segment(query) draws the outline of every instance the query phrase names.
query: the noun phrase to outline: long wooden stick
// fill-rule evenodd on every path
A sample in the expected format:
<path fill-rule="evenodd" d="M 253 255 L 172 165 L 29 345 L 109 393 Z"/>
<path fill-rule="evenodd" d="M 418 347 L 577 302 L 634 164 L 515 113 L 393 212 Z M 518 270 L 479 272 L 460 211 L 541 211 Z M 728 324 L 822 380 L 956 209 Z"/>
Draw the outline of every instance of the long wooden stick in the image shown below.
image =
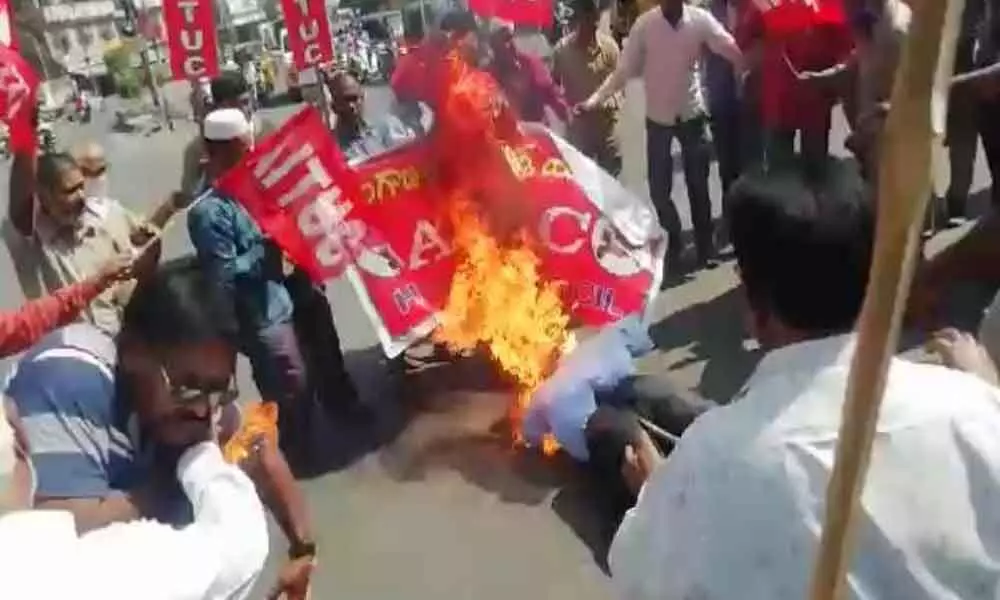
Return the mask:
<path fill-rule="evenodd" d="M 826 495 L 825 520 L 810 591 L 812 600 L 832 600 L 843 597 L 855 534 L 855 525 L 889 364 L 897 348 L 902 319 L 915 264 L 919 235 L 931 186 L 932 145 L 943 132 L 944 115 L 958 25 L 965 0 L 920 0 L 916 5 L 895 81 L 890 110 L 882 136 L 878 191 L 878 214 L 874 254 L 867 291 L 858 326 L 858 340 L 848 383 L 834 466 Z"/>

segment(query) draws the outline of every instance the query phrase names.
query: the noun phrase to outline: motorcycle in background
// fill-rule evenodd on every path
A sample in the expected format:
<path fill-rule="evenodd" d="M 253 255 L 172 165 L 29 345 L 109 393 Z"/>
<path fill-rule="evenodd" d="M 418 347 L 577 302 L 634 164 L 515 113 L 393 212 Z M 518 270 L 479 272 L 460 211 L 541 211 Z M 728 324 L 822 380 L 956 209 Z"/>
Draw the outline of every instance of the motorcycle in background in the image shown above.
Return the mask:
<path fill-rule="evenodd" d="M 54 131 L 50 122 L 44 121 L 39 123 L 36 132 L 39 149 L 44 153 L 52 153 L 56 151 L 56 139 Z"/>

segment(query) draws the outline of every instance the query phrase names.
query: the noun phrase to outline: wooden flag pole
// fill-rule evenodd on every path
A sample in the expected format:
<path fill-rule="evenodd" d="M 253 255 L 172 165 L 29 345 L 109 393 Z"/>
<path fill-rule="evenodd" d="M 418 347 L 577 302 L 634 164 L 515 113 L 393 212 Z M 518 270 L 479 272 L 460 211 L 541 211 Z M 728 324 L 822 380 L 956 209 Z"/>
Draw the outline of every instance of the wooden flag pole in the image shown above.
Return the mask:
<path fill-rule="evenodd" d="M 812 600 L 832 600 L 844 597 L 846 575 L 850 565 L 856 519 L 890 360 L 895 354 L 918 249 L 919 236 L 932 183 L 932 147 L 937 136 L 943 135 L 945 111 L 960 17 L 965 0 L 915 0 L 913 16 L 894 85 L 890 109 L 882 136 L 877 202 L 878 212 L 873 260 L 866 296 L 858 324 L 858 341 L 850 372 L 832 475 L 827 489 L 824 524 L 809 594 Z"/>

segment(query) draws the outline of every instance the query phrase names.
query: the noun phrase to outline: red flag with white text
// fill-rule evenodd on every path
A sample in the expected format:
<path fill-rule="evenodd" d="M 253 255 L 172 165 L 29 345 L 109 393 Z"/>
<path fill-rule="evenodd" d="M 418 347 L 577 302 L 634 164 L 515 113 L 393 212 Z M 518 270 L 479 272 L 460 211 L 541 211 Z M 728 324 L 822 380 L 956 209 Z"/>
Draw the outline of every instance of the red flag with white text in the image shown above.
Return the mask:
<path fill-rule="evenodd" d="M 530 174 L 522 180 L 526 194 L 533 200 L 526 225 L 542 243 L 540 272 L 547 280 L 564 282 L 563 304 L 570 315 L 584 325 L 600 326 L 637 312 L 647 316 L 660 287 L 666 237 L 650 204 L 627 191 L 619 182 L 565 141 L 545 127 L 521 123 L 527 134 L 525 147 L 517 149 L 520 165 Z M 432 141 L 418 141 L 357 165 L 362 195 L 347 221 L 362 220 L 365 231 L 378 233 L 378 245 L 366 240 L 357 250 L 345 274 L 358 295 L 387 355 L 393 357 L 437 327 L 437 311 L 445 306 L 455 268 L 448 221 L 421 171 Z"/>
<path fill-rule="evenodd" d="M 178 80 L 194 81 L 204 77 L 213 78 L 219 74 L 218 48 L 212 0 L 163 0 L 163 22 L 169 53 L 169 60 L 173 79 Z"/>
<path fill-rule="evenodd" d="M 551 25 L 553 21 L 553 7 L 552 0 L 469 0 L 468 5 L 470 10 L 481 17 L 490 18 L 496 18 L 516 24 L 540 27 L 546 27 Z"/>
<path fill-rule="evenodd" d="M 332 62 L 334 56 L 329 21 L 324 0 L 282 0 L 281 4 L 288 35 L 288 44 L 292 53 L 294 66 L 300 71 L 310 68 L 317 68 L 323 64 Z"/>
<path fill-rule="evenodd" d="M 447 300 L 456 267 L 452 246 L 453 234 L 435 188 L 425 175 L 431 139 L 412 142 L 363 162 L 350 171 L 314 109 L 307 108 L 262 142 L 241 164 L 218 180 L 217 187 L 243 204 L 264 232 L 317 281 L 345 276 L 358 294 L 361 306 L 371 320 L 386 354 L 393 357 L 432 331 Z M 603 325 L 635 313 L 647 314 L 659 290 L 666 239 L 652 207 L 623 188 L 620 183 L 566 142 L 543 127 L 523 125 L 528 133 L 526 146 L 516 149 L 526 176 L 520 181 L 530 199 L 526 225 L 542 244 L 540 273 L 549 280 L 563 281 L 563 304 L 576 321 L 588 325 Z"/>
<path fill-rule="evenodd" d="M 38 77 L 26 60 L 15 50 L 7 46 L 0 45 L 0 118 L 9 128 L 10 146 L 13 151 L 32 152 L 36 145 L 36 139 L 33 115 L 36 108 L 38 87 L 40 82 Z"/>
<path fill-rule="evenodd" d="M 257 143 L 252 151 L 235 167 L 225 173 L 215 184 L 218 189 L 241 203 L 267 236 L 275 242 L 293 262 L 318 282 L 340 276 L 352 258 L 346 244 L 353 232 L 346 230 L 344 215 L 351 211 L 358 189 L 356 176 L 348 167 L 342 154 L 326 128 L 320 114 L 312 107 L 306 107 L 285 122 L 281 128 Z"/>

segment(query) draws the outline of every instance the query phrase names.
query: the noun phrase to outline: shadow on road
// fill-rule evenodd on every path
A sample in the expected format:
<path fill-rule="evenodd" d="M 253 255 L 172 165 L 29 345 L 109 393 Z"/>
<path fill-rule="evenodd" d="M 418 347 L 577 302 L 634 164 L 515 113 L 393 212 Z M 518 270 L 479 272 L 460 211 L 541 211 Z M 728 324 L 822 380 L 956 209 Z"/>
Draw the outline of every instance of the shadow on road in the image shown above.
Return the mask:
<path fill-rule="evenodd" d="M 704 361 L 705 366 L 698 385 L 699 392 L 707 398 L 724 404 L 738 391 L 755 367 L 761 356 L 761 351 L 748 351 L 744 345 L 743 307 L 738 287 L 731 287 L 722 294 L 672 314 L 650 327 L 650 334 L 658 349 L 664 351 L 685 347 L 693 356 L 676 364 L 672 368 L 682 368 L 691 364 Z"/>
<path fill-rule="evenodd" d="M 392 442 L 406 426 L 409 416 L 398 401 L 401 387 L 402 370 L 398 362 L 386 358 L 380 346 L 345 352 L 344 357 L 345 363 L 364 404 L 371 409 L 371 418 L 360 419 L 347 416 L 330 416 L 317 405 L 312 408 L 310 421 L 315 456 L 321 457 L 317 463 L 306 468 L 296 468 L 296 475 L 302 478 L 311 478 L 346 468 L 365 455 Z"/>
<path fill-rule="evenodd" d="M 463 480 L 495 496 L 502 502 L 536 506 L 551 500 L 551 508 L 592 551 L 596 562 L 604 568 L 605 556 L 615 524 L 602 516 L 592 500 L 601 491 L 589 486 L 585 471 L 564 453 L 546 457 L 531 449 L 515 446 L 506 416 L 512 397 L 510 386 L 497 375 L 495 367 L 484 358 L 473 357 L 410 371 L 404 377 L 403 393 L 400 402 L 410 414 L 402 432 L 378 455 L 381 464 L 392 479 L 405 483 L 423 480 L 442 470 L 458 474 Z"/>

